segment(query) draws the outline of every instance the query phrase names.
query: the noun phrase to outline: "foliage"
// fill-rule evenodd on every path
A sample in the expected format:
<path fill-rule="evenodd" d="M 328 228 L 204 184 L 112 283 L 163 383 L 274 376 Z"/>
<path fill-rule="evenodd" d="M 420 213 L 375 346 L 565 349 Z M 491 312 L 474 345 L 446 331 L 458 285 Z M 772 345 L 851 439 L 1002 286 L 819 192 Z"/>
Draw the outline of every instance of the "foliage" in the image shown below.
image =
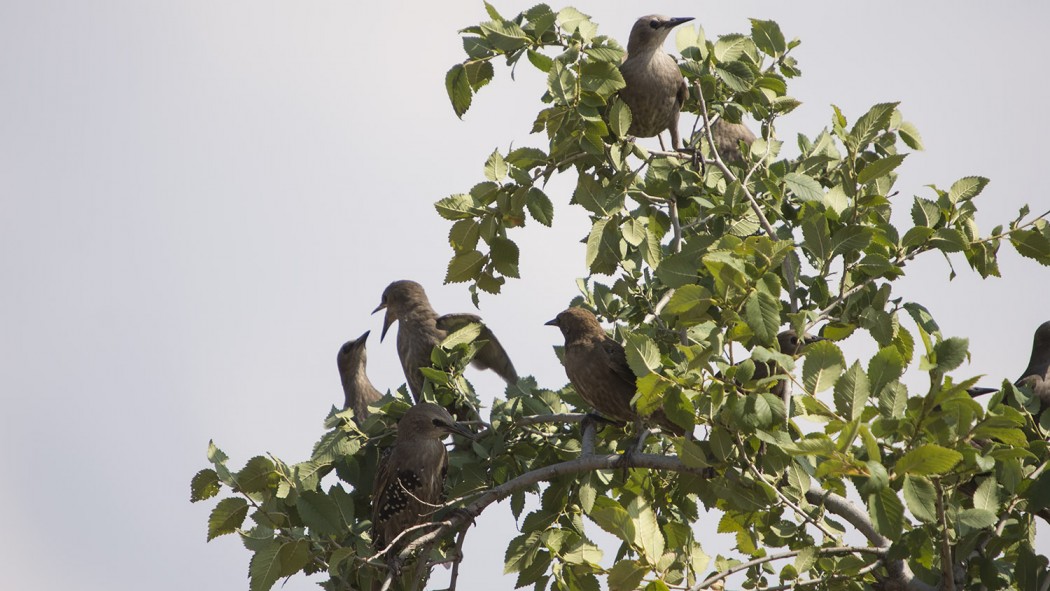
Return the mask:
<path fill-rule="evenodd" d="M 1007 383 L 983 407 L 966 392 L 976 379 L 952 377 L 968 355 L 966 339 L 945 336 L 925 306 L 894 295 L 892 287 L 914 257 L 941 252 L 954 278 L 959 258 L 982 277 L 998 275 L 997 252 L 1004 239 L 1025 256 L 1050 265 L 1050 226 L 1028 211 L 982 235 L 974 218 L 987 178 L 967 177 L 906 202 L 910 217 L 894 216 L 896 171 L 923 141 L 895 103 L 876 104 L 853 121 L 833 107 L 830 126 L 786 149 L 776 133 L 778 120 L 800 104 L 788 94 L 788 82 L 802 73 L 777 23 L 753 19 L 751 31 L 708 40 L 702 29 L 683 27 L 676 33 L 681 69 L 692 89 L 684 108 L 695 122 L 683 153 L 647 151 L 627 136 L 631 110 L 616 98 L 624 49 L 576 9 L 538 5 L 508 20 L 486 3 L 490 20 L 462 30 L 466 60 L 449 70 L 445 81 L 453 109 L 461 117 L 496 74 L 497 57 L 513 68 L 525 61 L 548 76 L 532 131 L 545 134 L 548 147 L 494 151 L 483 166 L 485 181 L 436 203 L 438 214 L 452 222 L 447 282 L 466 282 L 475 299 L 519 275 L 519 249 L 510 235 L 530 219 L 550 227 L 555 207 L 542 186 L 555 174 L 570 172 L 577 178 L 570 204 L 591 214 L 584 255 L 592 274 L 576 301 L 618 326 L 639 385 L 635 405 L 645 414 L 661 407 L 675 422 L 700 427 L 701 440 L 651 436 L 644 452 L 619 470 L 602 463 L 634 443 L 623 427 L 606 426 L 591 448 L 569 412 L 585 407 L 570 387 L 551 392 L 525 378 L 494 403 L 478 442 L 457 445 L 451 454 L 447 505 L 474 515 L 506 495 L 522 533 L 508 542 L 505 569 L 519 585 L 542 589 L 622 590 L 706 587 L 730 572 L 742 571 L 749 589 L 808 582 L 849 590 L 896 584 L 927 590 L 954 580 L 1035 590 L 1050 574 L 1032 545 L 1036 516 L 1048 519 L 1050 418 L 1030 392 Z M 260 455 L 235 473 L 215 445 L 208 450 L 212 466 L 193 477 L 192 501 L 212 498 L 227 486 L 235 495 L 219 500 L 208 522 L 208 539 L 236 531 L 253 554 L 249 570 L 251 591 L 267 590 L 281 576 L 328 571 L 327 589 L 366 588 L 387 576 L 385 561 L 370 547 L 368 495 L 379 451 L 391 443 L 391 428 L 410 400 L 403 392 L 383 399 L 359 429 L 347 411 L 333 412 L 310 460 L 292 465 Z M 434 354 L 425 397 L 450 406 L 477 400 L 461 373 L 476 348 L 476 331 L 452 335 Z M 744 148 L 744 162 L 728 162 L 712 150 L 707 128 L 715 117 L 761 122 L 761 138 Z M 471 519 L 445 512 L 420 531 L 423 565 L 459 561 L 448 536 Z M 819 324 L 826 340 L 806 348 L 798 380 L 795 359 L 777 348 L 776 334 L 787 324 L 801 334 Z M 704 554 L 701 534 L 714 530 L 735 536 L 737 551 L 751 562 Z M 860 331 L 879 345 L 870 360 L 847 360 L 836 342 Z M 596 526 L 620 540 L 616 549 L 600 549 L 588 535 Z M 907 371 L 928 374 L 928 387 L 909 389 L 902 379 Z M 794 381 L 795 395 L 782 398 L 770 392 L 780 378 Z M 698 522 L 702 507 L 722 511 L 719 523 Z M 847 547 L 845 536 L 857 531 L 867 540 L 867 547 Z M 783 369 L 771 377 L 755 373 L 766 361 Z M 324 487 L 322 478 L 333 471 L 339 481 Z M 821 426 L 803 433 L 799 418 Z M 535 509 L 525 513 L 526 496 L 536 497 Z M 750 350 L 750 360 L 735 359 L 740 349 Z"/>

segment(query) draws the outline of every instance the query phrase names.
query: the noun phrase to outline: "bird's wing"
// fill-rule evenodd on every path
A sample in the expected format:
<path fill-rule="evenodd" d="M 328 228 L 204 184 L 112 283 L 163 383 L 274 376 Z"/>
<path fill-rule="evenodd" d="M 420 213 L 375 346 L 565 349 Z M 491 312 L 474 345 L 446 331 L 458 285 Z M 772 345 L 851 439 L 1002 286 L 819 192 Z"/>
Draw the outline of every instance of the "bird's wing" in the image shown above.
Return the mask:
<path fill-rule="evenodd" d="M 471 314 L 462 313 L 460 314 L 450 314 L 439 317 L 437 323 L 439 328 L 448 332 L 452 332 L 470 323 L 480 323 L 482 327 L 478 340 L 483 340 L 487 342 L 476 354 L 472 364 L 479 369 L 491 369 L 508 383 L 515 383 L 519 377 L 507 353 L 495 335 L 483 322 L 479 316 Z"/>
<path fill-rule="evenodd" d="M 372 534 L 373 544 L 377 546 L 381 543 L 386 544 L 388 540 L 381 540 L 379 535 L 380 531 L 379 526 L 385 518 L 381 518 L 386 511 L 384 506 L 388 498 L 387 492 L 390 486 L 395 480 L 396 471 L 390 460 L 393 448 L 388 448 L 382 452 L 378 463 L 372 493 Z"/>
<path fill-rule="evenodd" d="M 688 85 L 683 77 L 680 82 L 677 90 L 675 104 L 677 109 L 681 109 L 688 97 Z"/>
<path fill-rule="evenodd" d="M 602 349 L 605 353 L 605 360 L 609 369 L 615 376 L 634 387 L 636 383 L 636 378 L 627 361 L 624 348 L 617 341 L 607 337 L 602 342 Z"/>

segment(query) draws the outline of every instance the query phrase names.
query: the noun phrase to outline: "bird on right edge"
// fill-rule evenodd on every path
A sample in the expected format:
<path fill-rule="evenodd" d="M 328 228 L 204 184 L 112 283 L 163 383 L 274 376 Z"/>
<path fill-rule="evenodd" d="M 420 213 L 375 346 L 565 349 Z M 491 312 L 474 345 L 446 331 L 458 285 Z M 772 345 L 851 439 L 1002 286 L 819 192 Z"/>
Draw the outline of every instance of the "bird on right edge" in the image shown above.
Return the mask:
<path fill-rule="evenodd" d="M 630 108 L 632 119 L 628 134 L 638 137 L 658 137 L 663 148 L 659 134 L 666 130 L 670 133 L 672 149 L 676 150 L 680 147 L 678 125 L 681 109 L 688 95 L 688 87 L 675 59 L 666 53 L 662 46 L 671 29 L 683 23 L 693 20 L 693 17 L 679 17 L 675 18 L 659 15 L 649 15 L 638 18 L 631 30 L 627 47 L 627 58 L 620 66 L 620 71 L 626 85 L 619 93 L 619 97 Z"/>
<path fill-rule="evenodd" d="M 584 308 L 571 307 L 544 324 L 560 328 L 565 339 L 564 364 L 566 373 L 576 392 L 603 417 L 617 421 L 638 422 L 642 418 L 631 405 L 631 401 L 637 391 L 636 377 L 628 364 L 623 346 L 608 336 L 593 314 Z M 676 435 L 685 435 L 685 429 L 671 421 L 662 410 L 657 410 L 648 417 L 653 423 Z"/>
<path fill-rule="evenodd" d="M 1017 386 L 1028 387 L 1040 401 L 1043 408 L 1050 406 L 1050 320 L 1041 324 L 1034 333 L 1032 350 L 1028 366 L 1014 383 Z M 974 387 L 969 389 L 968 393 L 974 397 L 999 391 L 995 388 Z"/>

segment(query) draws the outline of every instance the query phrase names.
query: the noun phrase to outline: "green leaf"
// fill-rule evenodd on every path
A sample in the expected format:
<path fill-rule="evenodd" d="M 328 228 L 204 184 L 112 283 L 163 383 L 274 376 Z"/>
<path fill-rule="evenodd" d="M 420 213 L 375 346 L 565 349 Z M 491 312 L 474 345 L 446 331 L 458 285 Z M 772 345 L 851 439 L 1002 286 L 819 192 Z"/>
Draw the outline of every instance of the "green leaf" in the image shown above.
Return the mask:
<path fill-rule="evenodd" d="M 1050 506 L 1050 472 L 1044 471 L 1027 489 L 1023 496 L 1028 499 L 1028 513 L 1034 514 Z"/>
<path fill-rule="evenodd" d="M 484 169 L 485 177 L 491 181 L 498 182 L 502 181 L 506 176 L 508 172 L 508 167 L 502 155 L 496 150 L 490 155 L 485 164 Z"/>
<path fill-rule="evenodd" d="M 898 131 L 899 135 L 906 145 L 915 150 L 921 151 L 924 150 L 924 146 L 922 142 L 921 136 L 917 128 L 912 123 L 904 122 L 899 126 Z"/>
<path fill-rule="evenodd" d="M 456 64 L 447 72 L 445 80 L 447 93 L 456 115 L 460 118 L 465 114 L 471 105 L 473 93 L 471 89 L 465 67 L 461 64 Z"/>
<path fill-rule="evenodd" d="M 752 330 L 761 342 L 770 342 L 775 339 L 780 323 L 780 302 L 772 296 L 763 291 L 754 291 L 745 303 L 745 319 Z"/>
<path fill-rule="evenodd" d="M 884 103 L 874 105 L 870 110 L 859 118 L 849 133 L 848 142 L 855 150 L 860 150 L 876 138 L 879 134 L 887 129 L 894 111 L 899 103 Z"/>
<path fill-rule="evenodd" d="M 623 331 L 626 342 L 625 350 L 628 363 L 635 375 L 640 376 L 655 372 L 662 367 L 659 350 L 651 338 L 643 334 Z"/>
<path fill-rule="evenodd" d="M 611 129 L 616 136 L 620 138 L 624 138 L 628 136 L 629 131 L 632 121 L 632 114 L 627 104 L 622 101 L 618 100 L 613 103 L 609 113 L 609 124 Z"/>
<path fill-rule="evenodd" d="M 609 591 L 636 591 L 642 580 L 650 570 L 635 560 L 623 560 L 616 563 L 609 572 L 608 579 L 608 583 Z"/>
<path fill-rule="evenodd" d="M 845 366 L 845 361 L 842 353 L 834 343 L 824 340 L 807 346 L 803 368 L 803 380 L 807 392 L 814 395 L 835 385 Z M 858 369 L 860 365 L 854 364 Z M 838 397 L 836 393 L 836 403 Z"/>
<path fill-rule="evenodd" d="M 954 369 L 960 366 L 967 357 L 968 353 L 968 338 L 951 337 L 943 340 L 935 345 L 934 350 L 936 357 L 938 370 L 946 372 Z"/>
<path fill-rule="evenodd" d="M 584 42 L 589 41 L 590 37 L 593 36 L 597 29 L 596 25 L 590 21 L 590 17 L 574 8 L 570 7 L 566 7 L 559 11 L 557 17 L 556 21 L 558 25 L 570 34 L 579 32 Z"/>
<path fill-rule="evenodd" d="M 785 39 L 777 23 L 773 21 L 766 21 L 755 19 L 750 19 L 752 27 L 751 36 L 758 48 L 765 53 L 773 57 L 777 57 L 784 53 L 787 49 Z"/>
<path fill-rule="evenodd" d="M 994 513 L 998 513 L 1000 506 L 998 491 L 998 483 L 993 475 L 984 479 L 980 484 L 974 494 L 973 499 L 973 503 L 975 508 L 986 510 Z"/>
<path fill-rule="evenodd" d="M 712 304 L 712 295 L 708 289 L 699 285 L 684 285 L 676 289 L 664 309 L 665 314 L 674 315 L 686 319 L 698 319 L 703 317 Z"/>
<path fill-rule="evenodd" d="M 552 202 L 546 194 L 540 189 L 536 187 L 530 187 L 527 193 L 526 201 L 526 205 L 531 216 L 538 222 L 547 227 L 551 227 L 553 220 L 553 215 L 554 211 Z"/>
<path fill-rule="evenodd" d="M 484 265 L 486 258 L 483 254 L 475 250 L 457 254 L 450 262 L 446 272 L 445 283 L 458 283 L 470 281 L 476 278 Z"/>
<path fill-rule="evenodd" d="M 903 505 L 893 489 L 888 487 L 868 497 L 868 508 L 870 516 L 879 533 L 892 540 L 899 539 L 903 526 Z"/>
<path fill-rule="evenodd" d="M 953 184 L 949 191 L 949 201 L 954 204 L 960 201 L 967 201 L 980 194 L 989 181 L 987 178 L 976 176 L 966 177 L 960 179 Z"/>
<path fill-rule="evenodd" d="M 666 257 L 661 260 L 656 270 L 657 277 L 668 287 L 677 288 L 696 282 L 698 276 L 698 267 L 695 253 L 677 253 Z"/>
<path fill-rule="evenodd" d="M 497 272 L 507 277 L 520 278 L 518 266 L 519 260 L 519 250 L 516 243 L 506 238 L 496 237 L 490 242 L 490 254 L 493 265 Z"/>
<path fill-rule="evenodd" d="M 868 376 L 871 389 L 871 395 L 877 397 L 885 386 L 901 377 L 904 369 L 904 361 L 898 349 L 892 345 L 882 348 L 870 361 L 868 367 Z"/>
<path fill-rule="evenodd" d="M 995 525 L 998 520 L 996 514 L 990 511 L 983 509 L 971 508 L 973 509 L 965 509 L 959 512 L 957 518 L 960 523 L 974 529 L 980 529 L 989 528 Z"/>
<path fill-rule="evenodd" d="M 851 366 L 834 385 L 834 400 L 836 412 L 846 420 L 851 421 L 860 418 L 867 404 L 870 393 L 868 377 L 857 360 Z"/>
<path fill-rule="evenodd" d="M 969 241 L 962 232 L 954 228 L 939 228 L 934 233 L 929 242 L 933 246 L 945 252 L 960 252 L 966 250 L 969 245 Z"/>
<path fill-rule="evenodd" d="M 474 218 L 476 204 L 474 200 L 470 195 L 462 194 L 456 194 L 440 200 L 434 204 L 439 215 L 443 218 L 449 220 L 461 220 Z"/>
<path fill-rule="evenodd" d="M 784 175 L 785 186 L 802 202 L 815 201 L 822 201 L 824 196 L 824 191 L 820 184 L 812 178 L 804 174 L 794 172 Z"/>
<path fill-rule="evenodd" d="M 322 493 L 310 490 L 301 492 L 296 507 L 305 525 L 311 529 L 313 533 L 322 536 L 339 535 L 345 531 L 347 524 L 343 523 L 342 516 L 338 506 L 330 497 Z"/>
<path fill-rule="evenodd" d="M 896 169 L 903 161 L 907 155 L 905 154 L 898 154 L 884 157 L 868 164 L 862 169 L 858 175 L 858 183 L 863 185 L 882 177 Z"/>
<path fill-rule="evenodd" d="M 209 516 L 207 539 L 209 541 L 219 536 L 235 532 L 242 524 L 248 512 L 248 504 L 245 499 L 237 497 L 231 497 L 220 500 Z"/>
<path fill-rule="evenodd" d="M 732 90 L 736 92 L 746 92 L 750 90 L 754 83 L 754 74 L 750 68 L 742 62 L 738 61 L 733 61 L 716 64 L 715 71 L 718 77 Z"/>
<path fill-rule="evenodd" d="M 663 555 L 665 546 L 665 541 L 656 518 L 655 514 L 643 496 L 636 496 L 627 507 L 627 512 L 633 521 L 635 532 L 634 543 L 640 550 L 649 563 L 655 565 Z"/>
<path fill-rule="evenodd" d="M 263 456 L 255 456 L 249 460 L 244 469 L 236 474 L 236 480 L 239 490 L 246 493 L 257 492 L 261 492 L 275 485 L 279 477 L 275 470 L 274 462 Z"/>
<path fill-rule="evenodd" d="M 943 474 L 948 472 L 964 457 L 959 452 L 934 444 L 924 444 L 904 454 L 897 463 L 894 469 L 897 475 L 908 474 L 920 475 Z"/>
<path fill-rule="evenodd" d="M 589 514 L 593 510 L 593 506 L 597 497 L 597 490 L 589 477 L 584 477 L 580 485 L 578 495 L 581 508 L 585 514 Z"/>
<path fill-rule="evenodd" d="M 592 511 L 587 514 L 600 528 L 626 542 L 633 543 L 635 536 L 633 521 L 627 510 L 613 499 L 605 496 L 597 496 Z"/>
<path fill-rule="evenodd" d="M 616 65 L 608 62 L 594 61 L 587 61 L 581 67 L 581 75 L 580 79 L 583 90 L 592 92 L 604 98 L 610 97 L 616 92 L 626 86 L 625 82 Z"/>
<path fill-rule="evenodd" d="M 218 475 L 213 469 L 202 469 L 191 479 L 191 494 L 190 499 L 192 503 L 216 496 L 220 491 L 221 486 L 219 482 Z"/>
<path fill-rule="evenodd" d="M 749 38 L 739 34 L 729 34 L 723 36 L 718 39 L 714 46 L 714 54 L 716 59 L 720 62 L 729 62 L 737 60 L 744 54 L 748 47 L 752 42 Z"/>
<path fill-rule="evenodd" d="M 926 477 L 906 475 L 902 487 L 903 495 L 909 511 L 919 520 L 926 523 L 934 523 L 938 520 L 935 509 L 936 497 L 936 491 L 933 484 Z"/>

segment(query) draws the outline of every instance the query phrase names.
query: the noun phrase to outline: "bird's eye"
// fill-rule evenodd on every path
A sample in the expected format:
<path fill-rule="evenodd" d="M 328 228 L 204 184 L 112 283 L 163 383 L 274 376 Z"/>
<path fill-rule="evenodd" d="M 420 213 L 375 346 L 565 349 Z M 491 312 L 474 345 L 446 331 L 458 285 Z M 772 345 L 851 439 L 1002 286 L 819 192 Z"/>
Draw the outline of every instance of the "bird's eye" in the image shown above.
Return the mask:
<path fill-rule="evenodd" d="M 660 28 L 661 24 L 659 20 L 655 19 L 651 20 L 649 24 L 651 28 L 656 29 Z"/>
<path fill-rule="evenodd" d="M 792 336 L 791 339 L 791 343 L 794 345 L 798 345 L 799 341 L 800 340 L 796 337 L 798 336 Z"/>
<path fill-rule="evenodd" d="M 443 422 L 439 419 L 435 417 L 432 421 L 433 425 L 437 427 L 441 427 L 443 426 Z"/>

